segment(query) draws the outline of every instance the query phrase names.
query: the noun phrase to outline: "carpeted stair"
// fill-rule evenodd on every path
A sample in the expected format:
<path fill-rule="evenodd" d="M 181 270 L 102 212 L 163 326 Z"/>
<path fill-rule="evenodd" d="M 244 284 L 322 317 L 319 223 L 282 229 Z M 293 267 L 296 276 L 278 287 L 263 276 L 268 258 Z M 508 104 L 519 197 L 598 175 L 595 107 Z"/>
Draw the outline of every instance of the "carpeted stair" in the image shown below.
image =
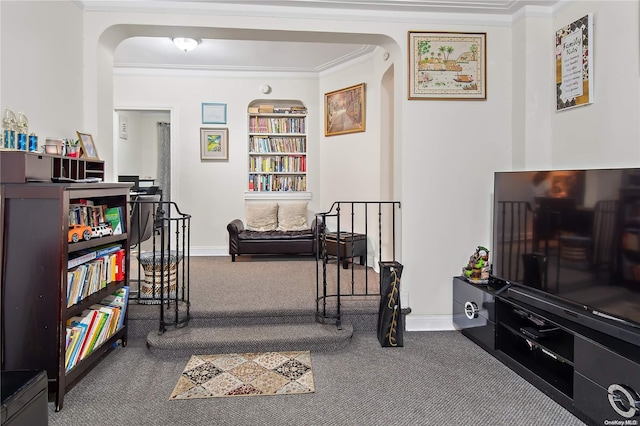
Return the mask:
<path fill-rule="evenodd" d="M 341 327 L 328 323 L 323 324 L 316 321 L 315 292 L 315 261 L 280 261 L 276 262 L 240 261 L 233 263 L 227 259 L 211 258 L 192 258 L 191 269 L 191 303 L 189 324 L 180 328 L 168 327 L 164 333 L 159 333 L 160 305 L 141 305 L 134 301 L 129 304 L 128 323 L 130 336 L 146 337 L 149 350 L 155 354 L 231 353 L 236 352 L 305 350 L 322 351 L 338 351 L 349 345 L 354 332 L 376 332 L 380 296 L 363 296 L 356 298 L 343 298 L 341 305 Z M 326 312 L 335 312 L 335 302 L 329 299 Z M 272 281 L 263 277 L 276 277 Z M 351 271 L 343 271 L 350 276 Z"/>
<path fill-rule="evenodd" d="M 300 324 L 274 324 L 235 326 L 224 326 L 198 327 L 190 326 L 173 330 L 168 330 L 164 333 L 150 332 L 147 337 L 147 346 L 152 352 L 171 351 L 173 356 L 177 353 L 183 354 L 212 353 L 231 353 L 304 350 L 317 351 L 334 351 L 343 349 L 350 343 L 353 333 L 353 326 L 344 324 L 340 331 L 333 325 L 326 325 L 315 323 L 302 323 Z"/>
<path fill-rule="evenodd" d="M 368 310 L 363 307 L 351 314 L 343 313 L 343 319 L 340 329 L 334 324 L 322 324 L 315 321 L 315 311 L 252 311 L 229 313 L 191 312 L 191 319 L 187 325 L 179 328 L 168 327 L 164 333 L 159 333 L 159 306 L 138 305 L 134 302 L 130 306 L 128 322 L 130 336 L 146 336 L 148 349 L 157 354 L 168 350 L 171 354 L 220 353 L 263 351 L 308 350 L 319 351 L 336 351 L 344 348 L 349 344 L 355 328 L 348 318 L 353 318 L 359 331 L 374 331 L 377 319 L 377 307 L 370 303 Z"/>
<path fill-rule="evenodd" d="M 226 353 L 303 350 L 322 351 L 337 351 L 345 348 L 350 342 L 354 332 L 368 332 L 375 331 L 377 326 L 378 302 L 374 300 L 354 302 L 344 301 L 341 326 L 316 322 L 315 311 L 279 311 L 251 311 L 220 315 L 195 312 L 186 326 L 180 328 L 170 327 L 163 333 L 159 333 L 159 306 L 130 305 L 129 323 L 129 333 L 133 336 L 146 336 L 147 346 L 152 353 L 159 355 L 186 355 L 200 353 Z"/>

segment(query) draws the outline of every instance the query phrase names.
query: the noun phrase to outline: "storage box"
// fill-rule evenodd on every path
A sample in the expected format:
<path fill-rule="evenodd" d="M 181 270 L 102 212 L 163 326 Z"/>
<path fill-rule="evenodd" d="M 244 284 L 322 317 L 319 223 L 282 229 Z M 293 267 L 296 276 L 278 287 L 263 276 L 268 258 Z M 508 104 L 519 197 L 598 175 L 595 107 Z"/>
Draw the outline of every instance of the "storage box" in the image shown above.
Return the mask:
<path fill-rule="evenodd" d="M 8 426 L 39 426 L 48 425 L 48 384 L 46 371 L 42 370 L 20 370 L 18 371 L 2 371 L 1 374 L 2 403 L 0 424 Z"/>
<path fill-rule="evenodd" d="M 31 153 L 16 151 L 0 151 L 0 181 L 3 183 L 24 183 L 28 181 L 42 181 L 47 182 L 51 181 L 52 173 L 52 157 L 36 153 Z"/>

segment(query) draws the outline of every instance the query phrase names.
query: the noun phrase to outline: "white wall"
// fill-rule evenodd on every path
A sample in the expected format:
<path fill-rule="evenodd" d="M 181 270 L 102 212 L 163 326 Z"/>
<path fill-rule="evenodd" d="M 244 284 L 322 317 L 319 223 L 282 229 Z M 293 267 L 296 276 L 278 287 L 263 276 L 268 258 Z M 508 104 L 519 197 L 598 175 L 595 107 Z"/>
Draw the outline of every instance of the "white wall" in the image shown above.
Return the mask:
<path fill-rule="evenodd" d="M 139 24 L 179 27 L 189 35 L 202 36 L 204 29 L 222 27 L 226 30 L 252 28 L 252 34 L 267 29 L 287 28 L 293 38 L 321 41 L 366 42 L 382 46 L 390 52 L 394 70 L 394 161 L 402 166 L 394 169 L 395 194 L 402 197 L 402 237 L 403 289 L 409 292 L 414 316 L 433 316 L 439 327 L 450 327 L 451 297 L 451 276 L 458 274 L 470 251 L 480 244 L 489 244 L 490 193 L 493 170 L 510 168 L 511 120 L 511 43 L 509 26 L 501 23 L 495 25 L 466 23 L 429 25 L 429 30 L 486 32 L 491 47 L 487 61 L 489 94 L 487 101 L 463 101 L 447 102 L 406 100 L 406 43 L 407 31 L 416 29 L 415 19 L 405 22 L 390 22 L 388 16 L 368 21 L 364 19 L 349 20 L 343 13 L 338 19 L 317 18 L 293 19 L 285 13 L 258 17 L 232 15 L 141 14 L 124 16 L 103 12 L 91 12 L 86 14 L 85 31 L 86 72 L 101 82 L 99 91 L 89 86 L 85 105 L 96 114 L 87 121 L 96 121 L 99 131 L 112 132 L 112 123 L 105 123 L 99 112 L 105 102 L 112 103 L 103 74 L 94 63 L 94 59 L 104 67 L 109 65 L 109 60 L 98 57 L 91 50 L 107 34 L 122 29 L 115 24 L 130 23 L 128 35 L 154 27 L 133 26 Z M 223 96 L 211 97 L 227 89 L 237 89 L 234 96 L 245 106 L 249 99 L 242 99 L 244 92 L 231 78 L 225 87 L 209 87 L 204 79 L 190 78 L 181 89 L 182 100 L 175 110 L 173 125 L 177 134 L 191 134 L 192 142 L 181 141 L 183 161 L 176 165 L 179 181 L 175 186 L 179 205 L 194 215 L 193 229 L 210 229 L 193 244 L 199 247 L 209 235 L 224 235 L 228 219 L 243 206 L 244 175 L 233 180 L 235 171 L 231 165 L 200 165 L 193 139 L 199 124 L 199 106 L 202 101 L 227 102 L 230 110 L 234 109 Z M 213 198 L 203 201 L 201 192 L 191 195 L 206 182 L 213 182 L 225 178 L 225 190 L 229 192 L 229 205 L 219 206 Z M 355 152 L 350 146 L 362 145 L 366 134 L 350 135 L 326 141 L 348 152 Z M 272 96 L 279 98 L 297 97 L 304 89 L 293 87 L 289 78 L 286 85 L 292 89 L 291 95 L 281 93 L 274 83 Z M 332 91 L 362 81 L 362 76 L 350 76 L 331 84 Z M 232 129 L 245 128 L 246 113 L 242 109 L 235 120 L 230 113 L 228 126 Z M 246 135 L 232 132 L 231 142 L 242 136 L 242 148 L 231 148 L 230 155 L 244 157 Z M 310 110 L 310 116 L 322 117 L 319 107 L 324 91 L 315 86 L 313 94 L 317 111 Z M 382 66 L 368 92 L 380 98 L 380 81 L 386 67 Z M 153 103 L 159 94 L 135 88 Z M 356 197 L 345 192 L 348 186 L 342 185 L 335 191 L 348 199 Z M 161 77 L 155 83 L 157 87 L 171 87 Z M 369 103 L 368 112 L 379 113 L 380 107 Z M 376 130 L 371 143 L 379 144 L 380 131 Z M 351 194 L 369 189 L 353 186 Z M 262 37 L 273 37 L 273 33 L 258 33 Z M 332 166 L 323 162 L 321 172 Z M 203 181 L 201 169 L 210 177 Z M 333 150 L 322 153 L 323 160 Z M 201 179 L 190 179 L 187 172 Z M 359 172 L 371 174 L 366 167 Z M 198 186 L 186 184 L 197 180 Z M 198 30 L 189 34 L 188 27 Z M 216 209 L 215 217 L 208 213 Z M 253 87 L 259 87 L 257 78 Z"/>
<path fill-rule="evenodd" d="M 555 14 L 513 24 L 499 19 L 491 21 L 465 16 L 453 20 L 451 16 L 347 16 L 343 11 L 298 19 L 289 13 L 262 13 L 253 9 L 245 13 L 213 12 L 138 13 L 86 12 L 84 19 L 84 44 L 81 52 L 73 42 L 55 51 L 83 58 L 84 73 L 79 66 L 68 69 L 68 78 L 75 80 L 65 91 L 83 81 L 85 130 L 96 134 L 99 152 L 104 152 L 103 140 L 112 141 L 114 105 L 112 63 L 113 50 L 124 37 L 152 33 L 163 27 L 192 31 L 189 35 L 202 36 L 215 31 L 235 36 L 237 31 L 264 37 L 283 37 L 288 33 L 301 39 L 366 42 L 381 45 L 390 52 L 394 71 L 394 193 L 402 202 L 402 262 L 404 266 L 402 288 L 410 293 L 412 313 L 407 323 L 410 329 L 450 328 L 451 300 L 451 277 L 457 274 L 475 246 L 489 243 L 493 171 L 549 163 L 554 167 L 581 167 L 637 164 L 639 155 L 639 93 L 638 3 L 621 1 L 573 1 Z M 313 82 L 279 76 L 264 82 L 263 76 L 212 78 L 208 75 L 183 79 L 181 88 L 174 87 L 166 77 L 154 77 L 154 91 L 136 86 L 135 76 L 114 77 L 153 106 L 175 106 L 172 125 L 180 161 L 174 163 L 174 189 L 177 203 L 194 216 L 193 227 L 201 234 L 193 244 L 203 248 L 226 232 L 223 227 L 242 205 L 245 179 L 231 163 L 200 163 L 199 152 L 200 102 L 225 102 L 229 105 L 230 155 L 233 159 L 246 157 L 246 113 L 244 107 L 259 95 L 258 88 L 263 82 L 272 85 L 274 98 L 300 98 L 310 107 L 310 116 L 322 117 L 321 102 L 325 80 Z M 407 30 L 486 32 L 488 49 L 487 67 L 488 95 L 487 101 L 408 101 L 406 97 Z M 595 14 L 595 104 L 556 113 L 554 99 L 553 69 L 538 68 L 536 58 L 545 64 L 544 46 L 547 42 L 553 56 L 553 30 L 590 11 Z M 3 105 L 8 84 L 30 86 L 38 76 L 6 76 L 5 61 L 23 57 L 14 48 L 5 56 L 7 35 L 16 34 L 19 12 L 35 6 L 6 6 L 2 1 L 2 85 Z M 61 117 L 55 92 L 44 89 L 47 113 L 54 111 L 57 120 L 75 131 L 77 114 Z M 323 164 L 332 150 L 309 152 L 317 161 L 315 183 L 330 165 Z M 336 139 L 318 137 L 313 143 L 340 148 Z M 514 101 L 514 94 L 536 99 L 536 107 Z M 349 135 L 343 138 L 347 150 L 364 142 Z M 339 88 L 364 79 L 344 75 L 344 81 L 334 81 Z M 533 58 L 514 53 L 516 41 L 526 43 L 525 49 Z M 41 38 L 52 37 L 45 27 L 29 27 Z M 37 96 L 29 96 L 25 110 L 38 108 Z M 220 191 L 229 192 L 225 206 L 215 200 Z M 321 135 L 320 119 L 311 134 Z M 314 194 L 326 193 L 323 186 L 312 188 Z M 72 110 L 80 95 L 72 92 Z M 117 98 L 127 103 L 126 93 L 118 93 Z M 38 51 L 43 41 L 32 41 Z M 543 130 L 537 138 L 536 126 Z"/>
<path fill-rule="evenodd" d="M 512 96 L 513 106 L 512 129 L 513 140 L 512 145 L 512 166 L 515 170 L 549 168 L 551 163 L 552 138 L 551 119 L 555 97 L 555 87 L 548 81 L 554 78 L 554 55 L 552 23 L 548 16 L 524 15 L 516 18 L 512 31 L 513 66 L 511 79 L 513 90 Z M 549 37 L 543 37 L 544 34 L 549 34 Z"/>
<path fill-rule="evenodd" d="M 569 168 L 623 166 L 637 166 L 640 159 L 640 133 L 639 129 L 640 103 L 639 91 L 640 87 L 639 5 L 639 1 L 574 1 L 558 11 L 553 23 L 554 31 L 589 13 L 594 14 L 594 47 L 592 52 L 594 59 L 594 104 L 552 113 L 553 137 L 552 164 L 554 168 Z"/>
<path fill-rule="evenodd" d="M 323 94 L 365 82 L 366 125 L 365 131 L 335 136 L 325 136 L 322 129 L 320 160 L 320 177 L 321 181 L 320 196 L 323 207 L 328 209 L 333 201 L 367 201 L 380 199 L 380 169 L 376 165 L 380 164 L 380 104 L 381 76 L 380 72 L 374 72 L 376 59 L 382 56 L 382 52 L 375 52 L 362 60 L 321 76 L 319 83 L 319 91 Z M 323 112 L 324 96 L 321 97 L 319 108 Z"/>
<path fill-rule="evenodd" d="M 308 189 L 315 195 L 308 205 L 317 212 L 321 208 L 318 194 L 320 193 L 319 136 L 321 126 L 316 117 L 322 117 L 316 78 L 288 76 L 242 76 L 219 73 L 188 73 L 180 75 L 151 75 L 147 73 L 116 73 L 113 77 L 114 103 L 125 110 L 128 106 L 152 107 L 169 105 L 172 109 L 172 200 L 176 202 L 181 210 L 192 215 L 192 254 L 228 254 L 228 236 L 226 225 L 235 218 L 244 218 L 244 193 L 247 189 L 248 177 L 248 124 L 247 107 L 253 100 L 266 98 L 259 90 L 261 84 L 267 83 L 273 88 L 267 98 L 280 99 L 297 99 L 307 106 L 309 112 L 308 129 Z M 229 129 L 229 161 L 200 161 L 200 129 L 204 127 L 225 127 Z M 201 106 L 203 102 L 227 103 L 227 125 L 202 125 Z"/>
<path fill-rule="evenodd" d="M 11 108 L 15 113 L 24 112 L 29 120 L 29 132 L 35 132 L 39 137 L 39 146 L 43 146 L 47 137 L 77 139 L 76 131 L 92 132 L 84 127 L 83 117 L 82 68 L 83 64 L 82 49 L 82 28 L 83 14 L 81 9 L 73 2 L 23 1 L 0 1 L 1 15 L 0 29 L 2 33 L 0 50 L 1 54 L 0 105 L 3 114 L 5 108 Z M 96 144 L 100 149 L 102 140 L 94 137 Z"/>

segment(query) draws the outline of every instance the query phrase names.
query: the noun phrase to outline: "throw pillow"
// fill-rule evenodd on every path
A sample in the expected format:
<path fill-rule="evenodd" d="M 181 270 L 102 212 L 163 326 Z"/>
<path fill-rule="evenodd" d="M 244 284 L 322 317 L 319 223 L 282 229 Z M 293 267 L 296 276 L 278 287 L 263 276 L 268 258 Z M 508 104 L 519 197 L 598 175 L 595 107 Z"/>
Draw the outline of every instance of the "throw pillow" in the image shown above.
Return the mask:
<path fill-rule="evenodd" d="M 276 229 L 278 217 L 278 203 L 247 203 L 245 207 L 246 223 L 246 229 L 254 231 L 272 231 Z"/>
<path fill-rule="evenodd" d="M 282 231 L 300 231 L 309 229 L 307 222 L 307 202 L 298 202 L 292 203 L 280 204 L 278 208 L 278 225 L 277 230 Z"/>

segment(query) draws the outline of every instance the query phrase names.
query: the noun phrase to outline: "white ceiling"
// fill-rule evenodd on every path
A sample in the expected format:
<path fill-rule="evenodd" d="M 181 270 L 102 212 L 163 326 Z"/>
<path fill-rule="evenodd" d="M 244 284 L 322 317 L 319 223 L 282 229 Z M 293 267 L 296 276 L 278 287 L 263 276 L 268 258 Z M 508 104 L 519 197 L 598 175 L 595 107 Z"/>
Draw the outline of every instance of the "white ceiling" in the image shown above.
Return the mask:
<path fill-rule="evenodd" d="M 304 72 L 320 72 L 374 51 L 375 46 L 359 44 L 294 42 L 254 40 L 208 39 L 204 38 L 199 46 L 191 52 L 182 51 L 172 44 L 169 37 L 176 34 L 167 33 L 167 37 L 134 37 L 123 41 L 116 49 L 114 59 L 116 68 L 194 69 L 202 70 Z M 86 0 L 80 2 L 85 9 L 134 10 L 153 10 L 161 7 L 165 12 L 172 7 L 177 11 L 198 11 L 202 13 L 223 10 L 227 13 L 240 10 L 265 11 L 276 8 L 281 12 L 285 10 L 292 16 L 298 15 L 307 17 L 336 12 L 354 15 L 365 13 L 382 17 L 389 13 L 415 15 L 415 13 L 463 14 L 511 16 L 532 7 L 550 8 L 562 0 L 314 0 L 176 0 L 106 1 Z"/>

